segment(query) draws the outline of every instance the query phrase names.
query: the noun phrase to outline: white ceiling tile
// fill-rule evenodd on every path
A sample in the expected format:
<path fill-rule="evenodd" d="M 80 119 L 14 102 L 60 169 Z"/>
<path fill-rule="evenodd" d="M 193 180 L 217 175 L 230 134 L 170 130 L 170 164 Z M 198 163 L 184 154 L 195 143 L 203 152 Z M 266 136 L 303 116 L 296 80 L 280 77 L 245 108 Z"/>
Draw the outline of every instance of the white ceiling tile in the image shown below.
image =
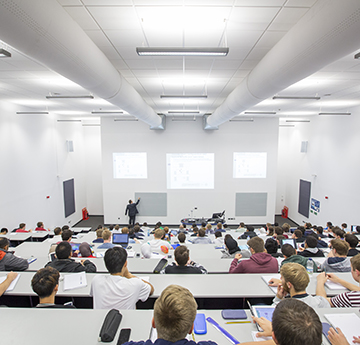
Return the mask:
<path fill-rule="evenodd" d="M 77 5 L 82 5 L 80 0 L 57 0 L 59 4 L 63 5 L 61 6 Z"/>
<path fill-rule="evenodd" d="M 266 7 L 275 6 L 282 6 L 282 5 L 287 2 L 284 0 L 236 0 L 235 5 L 238 6 L 262 6 Z"/>
<path fill-rule="evenodd" d="M 102 52 L 106 55 L 109 60 L 112 59 L 118 59 L 120 58 L 119 53 L 115 50 L 113 46 L 109 45 L 107 46 L 103 46 L 99 47 Z"/>
<path fill-rule="evenodd" d="M 144 42 L 145 44 L 144 37 L 144 36 L 141 30 L 141 29 L 137 30 L 106 30 L 104 31 L 106 36 L 111 40 L 112 44 L 116 46 L 117 47 L 133 47 L 133 48 L 135 52 L 135 47 L 140 46 L 142 46 Z"/>
<path fill-rule="evenodd" d="M 256 47 L 261 48 L 271 49 L 277 42 L 281 40 L 281 39 L 286 33 L 286 31 L 266 31 L 257 43 L 256 46 Z"/>
<path fill-rule="evenodd" d="M 212 67 L 214 61 L 215 60 L 211 58 L 203 59 L 205 58 L 195 57 L 187 57 L 185 60 L 185 69 L 190 70 L 201 70 L 199 69 L 206 70 L 210 70 L 211 66 Z"/>
<path fill-rule="evenodd" d="M 297 7 L 310 7 L 314 5 L 317 1 L 318 0 L 290 0 L 286 1 L 285 7 L 292 7 L 290 6 Z"/>
<path fill-rule="evenodd" d="M 157 71 L 154 69 L 136 69 L 138 70 L 133 70 L 133 75 L 134 75 L 138 78 L 157 78 L 159 75 L 158 71 Z"/>
<path fill-rule="evenodd" d="M 308 8 L 283 8 L 279 13 L 275 19 L 271 24 L 268 29 L 269 30 L 287 30 L 291 29 L 308 10 Z"/>
<path fill-rule="evenodd" d="M 98 30 L 85 30 L 86 33 L 89 37 L 98 47 L 103 46 L 109 45 L 110 43 L 110 41 L 109 40 L 101 30 L 97 29 Z"/>
<path fill-rule="evenodd" d="M 94 20 L 89 14 L 87 10 L 83 7 L 64 7 L 64 8 L 69 14 L 80 26 L 83 30 L 94 30 L 98 29 L 98 26 Z"/>
<path fill-rule="evenodd" d="M 130 0 L 82 0 L 82 1 L 85 5 L 94 6 L 114 6 L 112 5 L 119 6 L 132 6 L 132 1 Z"/>
<path fill-rule="evenodd" d="M 228 70 L 226 69 L 236 70 L 240 67 L 241 61 L 237 60 L 232 60 L 225 58 L 221 58 L 223 59 L 217 58 L 219 59 L 216 59 L 213 65 L 213 70 Z"/>
<path fill-rule="evenodd" d="M 247 58 L 251 60 L 256 60 L 260 61 L 269 51 L 271 49 L 259 48 L 255 47 L 249 54 Z"/>
<path fill-rule="evenodd" d="M 128 67 L 124 61 L 125 60 L 119 59 L 110 59 L 110 62 L 113 64 L 116 69 L 120 70 L 124 69 L 128 69 Z"/>

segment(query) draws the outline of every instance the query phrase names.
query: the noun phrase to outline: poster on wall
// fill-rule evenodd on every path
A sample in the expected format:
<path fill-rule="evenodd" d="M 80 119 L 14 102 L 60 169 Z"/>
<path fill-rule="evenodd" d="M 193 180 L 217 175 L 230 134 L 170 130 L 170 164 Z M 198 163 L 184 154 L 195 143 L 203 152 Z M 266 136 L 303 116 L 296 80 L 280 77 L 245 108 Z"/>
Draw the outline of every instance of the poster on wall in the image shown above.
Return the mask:
<path fill-rule="evenodd" d="M 315 214 L 316 216 L 320 211 L 320 201 L 313 198 L 311 198 L 311 212 Z"/>

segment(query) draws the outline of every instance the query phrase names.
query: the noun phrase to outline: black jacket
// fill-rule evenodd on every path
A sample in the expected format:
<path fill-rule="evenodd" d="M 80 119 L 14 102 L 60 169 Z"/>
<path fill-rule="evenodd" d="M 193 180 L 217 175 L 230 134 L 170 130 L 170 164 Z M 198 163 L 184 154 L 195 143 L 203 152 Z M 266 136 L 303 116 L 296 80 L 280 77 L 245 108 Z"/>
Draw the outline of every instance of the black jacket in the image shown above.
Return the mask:
<path fill-rule="evenodd" d="M 138 204 L 140 200 L 139 199 L 136 203 L 128 204 L 126 208 L 125 215 L 127 215 L 127 213 L 130 217 L 135 216 L 138 212 L 137 207 L 136 207 Z"/>
<path fill-rule="evenodd" d="M 250 239 L 257 236 L 257 234 L 253 231 L 247 231 L 243 233 L 239 238 L 240 239 L 247 239 L 248 236 Z"/>
<path fill-rule="evenodd" d="M 84 271 L 88 273 L 95 273 L 96 271 L 96 267 L 91 261 L 87 260 L 86 259 L 83 266 L 80 262 L 77 262 L 73 259 L 67 258 L 69 259 L 57 259 L 46 264 L 45 267 L 49 267 L 48 266 L 52 267 L 56 269 L 60 272 L 80 272 Z"/>

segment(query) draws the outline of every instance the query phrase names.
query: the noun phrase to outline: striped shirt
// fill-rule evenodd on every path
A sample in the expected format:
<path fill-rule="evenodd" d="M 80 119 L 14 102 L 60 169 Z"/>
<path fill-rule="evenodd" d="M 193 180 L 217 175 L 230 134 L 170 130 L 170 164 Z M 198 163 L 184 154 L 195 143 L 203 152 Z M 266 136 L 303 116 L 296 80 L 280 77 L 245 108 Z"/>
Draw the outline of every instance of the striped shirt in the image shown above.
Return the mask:
<path fill-rule="evenodd" d="M 338 295 L 332 298 L 331 299 L 331 303 L 336 307 L 360 307 L 360 291 L 349 291 L 351 292 L 346 292 Z"/>

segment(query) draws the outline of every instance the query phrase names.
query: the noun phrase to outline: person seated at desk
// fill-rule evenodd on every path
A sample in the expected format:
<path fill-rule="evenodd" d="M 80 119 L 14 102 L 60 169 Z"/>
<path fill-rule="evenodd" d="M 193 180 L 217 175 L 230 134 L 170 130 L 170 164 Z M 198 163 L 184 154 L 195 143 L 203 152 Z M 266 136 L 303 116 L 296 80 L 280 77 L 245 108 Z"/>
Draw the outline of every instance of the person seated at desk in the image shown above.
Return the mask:
<path fill-rule="evenodd" d="M 177 237 L 180 244 L 183 245 L 187 245 L 192 244 L 192 243 L 186 240 L 186 236 L 184 232 L 180 232 Z"/>
<path fill-rule="evenodd" d="M 247 244 L 250 248 L 251 255 L 250 259 L 246 260 L 238 261 L 242 258 L 242 254 L 236 254 L 234 259 L 231 264 L 229 271 L 229 273 L 278 273 L 278 260 L 267 253 L 264 247 L 264 242 L 262 238 L 256 236 L 249 240 Z"/>
<path fill-rule="evenodd" d="M 345 240 L 349 245 L 350 248 L 348 252 L 347 256 L 355 256 L 360 253 L 356 248 L 359 242 L 358 238 L 353 234 L 346 234 L 345 236 Z"/>
<path fill-rule="evenodd" d="M 323 233 L 324 231 L 322 226 L 317 226 L 315 229 L 317 235 L 319 239 L 325 238 L 329 237 Z"/>
<path fill-rule="evenodd" d="M 1 237 L 0 240 L 0 271 L 22 271 L 26 270 L 29 266 L 27 259 L 16 257 L 13 253 L 8 251 L 9 247 L 9 240 L 5 237 Z"/>
<path fill-rule="evenodd" d="M 63 239 L 61 237 L 62 231 L 63 230 L 59 227 L 56 227 L 54 230 L 54 234 L 53 238 L 50 239 L 50 242 L 54 243 L 59 242 Z"/>
<path fill-rule="evenodd" d="M 210 238 L 206 237 L 205 236 L 205 232 L 204 228 L 200 228 L 197 237 L 193 240 L 192 241 L 193 244 L 211 244 L 212 242 Z"/>
<path fill-rule="evenodd" d="M 136 225 L 132 228 L 133 230 L 133 236 L 130 238 L 138 239 L 142 240 L 144 236 L 144 232 L 141 230 L 140 226 L 135 224 Z"/>
<path fill-rule="evenodd" d="M 8 273 L 6 278 L 0 285 L 0 296 L 7 290 L 13 280 L 17 277 L 18 273 L 12 271 Z"/>
<path fill-rule="evenodd" d="M 197 237 L 199 229 L 196 225 L 192 225 L 192 229 L 191 229 L 193 232 L 194 233 L 189 236 L 191 237 Z"/>
<path fill-rule="evenodd" d="M 175 258 L 175 262 L 171 264 L 166 266 L 160 273 L 165 274 L 163 273 L 170 274 L 206 274 L 207 270 L 202 266 L 190 260 L 189 253 L 189 249 L 183 245 L 179 245 L 175 250 L 174 254 Z"/>
<path fill-rule="evenodd" d="M 250 251 L 246 250 L 240 250 L 240 249 L 237 242 L 230 234 L 226 234 L 224 240 L 226 250 L 222 250 L 222 254 L 221 258 L 235 258 L 236 253 L 237 254 L 241 254 L 243 259 L 244 258 L 250 258 L 251 254 Z"/>
<path fill-rule="evenodd" d="M 245 232 L 237 238 L 240 239 L 247 239 L 249 237 L 250 239 L 257 236 L 257 235 L 254 230 L 254 227 L 252 226 L 247 226 L 246 232 Z"/>
<path fill-rule="evenodd" d="M 94 243 L 103 243 L 102 232 L 103 234 L 103 228 L 99 229 L 96 230 L 96 234 L 97 238 L 91 242 Z"/>
<path fill-rule="evenodd" d="M 276 258 L 279 257 L 283 257 L 282 253 L 278 253 L 279 245 L 278 241 L 279 241 L 278 235 L 277 239 L 269 238 L 266 240 L 265 244 L 265 248 L 267 252 L 267 253 Z"/>
<path fill-rule="evenodd" d="M 93 298 L 94 309 L 136 309 L 136 304 L 138 300 L 145 301 L 153 294 L 154 290 L 153 286 L 148 282 L 133 275 L 128 271 L 127 264 L 127 253 L 124 248 L 116 246 L 107 250 L 105 253 L 104 258 L 105 265 L 110 275 L 96 275 L 92 281 L 90 294 Z"/>
<path fill-rule="evenodd" d="M 61 237 L 62 241 L 60 241 L 55 244 L 51 245 L 50 250 L 49 248 L 49 253 L 52 253 L 56 251 L 56 248 L 58 244 L 64 241 L 70 243 L 71 245 L 75 243 L 72 242 L 73 231 L 69 229 L 67 229 L 63 227 L 61 234 Z M 79 250 L 76 250 L 72 252 L 72 257 L 77 257 L 79 253 Z"/>
<path fill-rule="evenodd" d="M 303 243 L 305 241 L 305 237 L 303 237 L 303 234 L 301 230 L 297 229 L 296 229 L 292 235 L 291 238 L 295 239 L 296 243 Z"/>
<path fill-rule="evenodd" d="M 320 266 L 320 270 L 327 272 L 350 272 L 351 270 L 350 257 L 346 257 L 349 249 L 349 246 L 347 242 L 343 240 L 338 239 L 334 239 L 330 241 L 331 250 L 326 259 Z"/>
<path fill-rule="evenodd" d="M 246 228 L 245 223 L 241 222 L 240 222 L 239 226 L 236 230 L 236 232 L 245 232 L 246 230 Z"/>
<path fill-rule="evenodd" d="M 212 226 L 209 222 L 206 226 L 206 234 L 214 234 L 215 232 L 212 228 Z"/>
<path fill-rule="evenodd" d="M 281 262 L 281 266 L 285 264 L 286 263 L 297 263 L 301 265 L 306 269 L 307 269 L 307 264 L 309 259 L 299 255 L 298 256 L 296 250 L 292 245 L 288 244 L 284 244 L 281 249 L 281 251 L 285 259 Z M 313 272 L 317 272 L 317 266 L 315 262 L 313 260 Z"/>
<path fill-rule="evenodd" d="M 72 256 L 72 248 L 69 242 L 64 241 L 59 243 L 56 248 L 55 255 L 56 253 L 56 259 L 46 264 L 45 267 L 52 267 L 56 269 L 60 272 L 80 272 L 84 271 L 88 273 L 92 273 L 96 272 L 96 266 L 90 261 L 84 259 L 78 262 L 71 258 Z"/>
<path fill-rule="evenodd" d="M 284 300 L 276 306 L 272 318 L 272 323 L 263 317 L 260 318 L 254 317 L 254 321 L 264 330 L 256 334 L 257 337 L 264 337 L 269 336 L 273 338 L 272 340 L 262 341 L 261 344 L 266 345 L 322 345 L 322 324 L 319 317 L 312 307 L 294 298 Z M 259 342 L 246 342 L 241 345 L 254 345 L 259 344 Z"/>
<path fill-rule="evenodd" d="M 39 297 L 39 303 L 35 308 L 76 308 L 72 304 L 66 305 L 61 305 L 55 304 L 55 296 L 58 290 L 59 284 L 59 278 L 60 276 L 59 271 L 52 267 L 48 267 L 40 269 L 36 272 L 31 281 L 31 286 L 33 290 Z"/>
<path fill-rule="evenodd" d="M 154 252 L 155 255 L 156 254 L 168 254 L 169 250 L 172 249 L 171 245 L 167 242 L 162 240 L 163 234 L 164 236 L 164 231 L 159 228 L 155 230 L 154 235 L 154 239 L 145 243 L 141 245 L 141 251 L 142 255 L 146 258 L 150 258 Z"/>
<path fill-rule="evenodd" d="M 218 222 L 216 227 L 218 228 L 215 229 L 215 233 L 216 231 L 227 232 L 225 231 L 227 230 L 223 229 L 223 226 L 221 222 Z"/>
<path fill-rule="evenodd" d="M 289 294 L 291 298 L 295 298 L 302 301 L 307 304 L 313 308 L 328 308 L 331 306 L 325 297 L 319 296 L 311 296 L 306 293 L 306 289 L 310 281 L 309 275 L 305 268 L 301 265 L 297 263 L 286 263 L 280 268 L 281 280 L 273 279 L 269 281 L 269 285 L 278 287 L 276 296 L 273 300 L 273 306 L 276 305 L 284 299 Z"/>
<path fill-rule="evenodd" d="M 0 232 L 0 236 L 4 236 L 8 234 L 8 229 L 6 228 L 1 228 Z"/>
<path fill-rule="evenodd" d="M 193 296 L 189 290 L 183 287 L 176 285 L 170 285 L 162 291 L 160 296 L 156 301 L 154 305 L 154 315 L 152 321 L 152 327 L 156 329 L 158 338 L 154 343 L 150 340 L 136 342 L 132 341 L 127 342 L 123 345 L 196 345 L 195 341 L 190 341 L 186 339 L 187 335 L 193 332 L 195 318 L 197 313 L 197 304 Z M 200 341 L 198 345 L 217 345 L 215 342 L 209 341 Z"/>
<path fill-rule="evenodd" d="M 186 227 L 182 224 L 181 225 L 180 223 L 178 232 L 180 233 L 184 232 L 183 233 L 187 232 L 187 231 Z"/>
<path fill-rule="evenodd" d="M 44 223 L 40 221 L 40 222 L 37 223 L 37 228 L 36 226 L 35 231 L 50 231 L 50 229 L 45 229 L 44 227 Z"/>
<path fill-rule="evenodd" d="M 360 308 L 360 287 L 345 280 L 341 279 L 332 273 L 325 274 L 325 271 L 317 276 L 317 280 L 316 295 L 326 297 L 332 307 L 349 307 Z M 350 291 L 343 293 L 331 298 L 327 298 L 326 292 L 324 286 L 327 280 L 329 280 L 342 285 Z M 351 263 L 351 273 L 354 280 L 358 283 L 360 282 L 360 254 L 356 255 L 358 256 L 351 257 L 350 261 Z"/>
<path fill-rule="evenodd" d="M 304 243 L 304 248 L 300 246 L 299 245 L 298 251 L 298 255 L 300 255 L 306 257 L 324 257 L 324 255 L 322 251 L 318 248 L 317 249 L 318 239 L 312 236 L 310 234 L 306 239 Z"/>
<path fill-rule="evenodd" d="M 338 227 L 334 227 L 333 230 L 333 234 L 336 240 L 337 239 L 344 239 L 346 233 L 344 232 L 346 231 L 344 231 Z"/>
<path fill-rule="evenodd" d="M 21 223 L 20 222 L 19 227 L 15 232 L 24 233 L 32 232 L 32 229 L 26 230 L 26 225 L 25 223 Z"/>
<path fill-rule="evenodd" d="M 268 225 L 270 223 L 267 223 L 267 224 L 266 236 L 270 237 L 269 236 L 273 237 L 274 235 L 274 227 L 270 225 Z"/>
<path fill-rule="evenodd" d="M 134 234 L 134 230 L 133 228 L 129 230 L 129 228 L 128 227 L 124 227 L 121 229 L 121 233 L 124 234 L 129 234 L 129 243 L 133 244 L 136 243 L 141 243 L 133 236 Z M 131 236 L 132 234 L 132 238 Z"/>
<path fill-rule="evenodd" d="M 103 239 L 103 243 L 98 246 L 97 249 L 106 249 L 113 248 L 115 245 L 111 243 L 111 239 L 112 233 L 108 230 L 104 230 L 102 234 Z"/>
<path fill-rule="evenodd" d="M 222 232 L 220 231 L 216 231 L 215 233 L 215 237 L 214 244 L 217 246 L 224 246 L 224 238 L 222 236 Z"/>
<path fill-rule="evenodd" d="M 84 258 L 87 257 L 94 258 L 97 257 L 93 255 L 93 251 L 90 245 L 86 242 L 82 242 L 79 247 L 79 252 L 80 256 Z"/>

